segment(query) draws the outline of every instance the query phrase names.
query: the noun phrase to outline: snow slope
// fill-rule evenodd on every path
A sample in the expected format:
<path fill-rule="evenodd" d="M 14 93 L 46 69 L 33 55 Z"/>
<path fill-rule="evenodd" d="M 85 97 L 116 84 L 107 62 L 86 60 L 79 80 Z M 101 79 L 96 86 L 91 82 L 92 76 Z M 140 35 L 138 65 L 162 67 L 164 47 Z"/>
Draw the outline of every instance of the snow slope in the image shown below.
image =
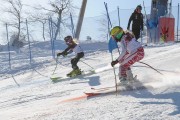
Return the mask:
<path fill-rule="evenodd" d="M 52 74 L 55 68 L 56 63 L 50 56 L 51 51 L 47 52 L 45 49 L 43 54 L 34 55 L 33 59 L 34 59 L 32 67 L 23 64 L 23 62 L 27 61 L 27 58 L 16 59 L 12 62 L 15 62 L 11 71 L 8 71 L 7 64 L 8 66 L 7 56 L 3 57 L 6 52 L 0 52 L 1 60 L 1 70 L 0 91 L 0 115 L 2 120 L 103 120 L 150 120 L 152 119 L 159 120 L 163 119 L 168 120 L 178 120 L 180 117 L 180 66 L 180 44 L 153 45 L 145 47 L 145 57 L 142 61 L 159 70 L 163 75 L 160 74 L 143 64 L 139 63 L 134 64 L 132 68 L 134 75 L 137 75 L 140 83 L 149 87 L 145 89 L 141 89 L 132 91 L 119 91 L 116 96 L 115 92 L 92 97 L 86 97 L 83 92 L 88 90 L 92 87 L 113 86 L 115 82 L 113 70 L 110 64 L 111 60 L 111 56 L 106 47 L 107 43 L 91 43 L 85 44 L 81 44 L 84 48 L 86 55 L 82 60 L 83 62 L 79 62 L 79 67 L 85 71 L 92 69 L 90 67 L 83 63 L 84 62 L 90 65 L 94 68 L 97 73 L 78 77 L 73 79 L 72 78 L 68 78 L 54 84 L 49 78 Z M 65 76 L 71 69 L 70 60 L 73 54 L 65 58 L 59 58 L 56 73 L 57 76 Z M 116 49 L 113 53 L 114 58 L 119 57 Z M 118 75 L 118 64 L 114 67 Z M 26 46 L 23 50 L 27 50 Z M 34 45 L 38 46 L 40 45 L 36 44 Z"/>

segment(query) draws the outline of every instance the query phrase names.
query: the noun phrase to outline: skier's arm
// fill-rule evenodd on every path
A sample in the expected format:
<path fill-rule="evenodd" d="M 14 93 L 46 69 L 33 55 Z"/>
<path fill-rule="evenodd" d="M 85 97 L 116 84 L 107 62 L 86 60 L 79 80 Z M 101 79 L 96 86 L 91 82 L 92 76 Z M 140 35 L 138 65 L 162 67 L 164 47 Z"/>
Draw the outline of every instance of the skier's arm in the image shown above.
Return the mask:
<path fill-rule="evenodd" d="M 122 50 L 120 56 L 116 59 L 120 62 L 121 62 L 123 58 L 126 54 L 126 45 L 125 40 L 122 40 L 121 43 Z"/>
<path fill-rule="evenodd" d="M 57 56 L 62 56 L 60 55 L 65 56 L 70 53 L 71 49 L 71 47 L 69 45 L 63 52 L 57 53 Z"/>
<path fill-rule="evenodd" d="M 120 56 L 115 60 L 111 62 L 111 66 L 113 67 L 115 65 L 119 62 L 120 64 L 123 60 L 123 57 L 127 54 L 126 49 L 125 43 L 126 44 L 124 40 L 122 40 L 121 43 L 122 50 Z"/>
<path fill-rule="evenodd" d="M 129 19 L 127 29 L 129 30 L 131 22 L 133 19 L 133 13 L 132 13 Z"/>
<path fill-rule="evenodd" d="M 143 14 L 141 12 L 141 24 L 140 22 L 141 26 L 141 30 L 143 31 Z"/>

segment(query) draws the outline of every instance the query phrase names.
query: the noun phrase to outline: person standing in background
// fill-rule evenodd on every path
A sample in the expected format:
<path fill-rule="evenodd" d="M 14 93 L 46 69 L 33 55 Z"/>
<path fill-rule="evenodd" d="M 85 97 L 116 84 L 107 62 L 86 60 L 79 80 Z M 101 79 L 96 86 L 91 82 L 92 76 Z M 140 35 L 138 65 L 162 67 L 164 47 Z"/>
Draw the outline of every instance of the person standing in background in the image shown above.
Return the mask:
<path fill-rule="evenodd" d="M 136 40 L 138 40 L 140 36 L 140 31 L 143 31 L 143 14 L 141 13 L 142 7 L 141 5 L 138 5 L 134 11 L 131 15 L 129 19 L 128 26 L 127 25 L 127 30 L 131 29 L 130 28 L 131 20 L 132 22 L 132 31 L 135 36 Z"/>

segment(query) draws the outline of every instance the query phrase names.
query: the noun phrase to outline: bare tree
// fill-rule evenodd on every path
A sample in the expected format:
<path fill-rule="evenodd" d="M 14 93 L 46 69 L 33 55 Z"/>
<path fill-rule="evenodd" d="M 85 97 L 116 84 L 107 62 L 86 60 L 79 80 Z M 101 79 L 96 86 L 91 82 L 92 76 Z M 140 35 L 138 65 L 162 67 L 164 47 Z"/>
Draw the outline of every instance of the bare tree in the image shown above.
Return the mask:
<path fill-rule="evenodd" d="M 100 25 L 99 30 L 100 31 L 102 32 L 101 36 L 100 34 L 101 38 L 106 39 L 109 31 L 108 30 L 108 22 L 107 18 L 106 13 L 103 13 L 103 15 L 101 17 L 98 21 Z"/>
<path fill-rule="evenodd" d="M 29 18 L 29 22 L 40 22 L 42 25 L 42 34 L 44 41 L 46 40 L 45 35 L 45 24 L 46 24 L 48 19 L 47 15 L 39 12 L 35 12 L 35 14 L 30 14 Z"/>
<path fill-rule="evenodd" d="M 22 9 L 23 5 L 21 1 L 22 0 L 4 0 L 7 4 L 8 5 L 4 10 L 4 12 L 6 12 L 10 18 L 10 21 L 3 21 L 5 22 L 3 23 L 8 22 L 8 25 L 10 25 L 15 28 L 17 29 L 16 38 L 12 44 L 13 46 L 13 43 L 18 42 L 20 39 L 21 31 L 22 15 Z"/>
<path fill-rule="evenodd" d="M 54 38 L 52 38 L 56 40 L 57 37 L 59 32 L 60 32 L 60 25 L 63 24 L 61 25 L 66 26 L 66 22 L 62 20 L 67 18 L 64 17 L 70 16 L 69 15 L 71 11 L 72 13 L 73 9 L 72 0 L 55 0 L 52 2 L 51 0 L 50 3 L 49 3 L 52 8 L 53 9 L 49 9 L 42 7 L 42 9 L 46 10 L 52 13 L 57 19 L 58 20 L 53 22 L 53 23 L 56 29 L 55 30 Z"/>

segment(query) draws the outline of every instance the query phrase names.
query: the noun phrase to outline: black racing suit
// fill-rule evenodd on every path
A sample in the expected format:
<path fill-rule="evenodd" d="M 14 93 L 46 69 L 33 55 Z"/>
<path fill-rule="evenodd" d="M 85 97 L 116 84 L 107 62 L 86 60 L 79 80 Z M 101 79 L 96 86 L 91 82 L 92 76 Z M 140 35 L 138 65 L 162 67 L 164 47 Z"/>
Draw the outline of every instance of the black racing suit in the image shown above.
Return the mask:
<path fill-rule="evenodd" d="M 128 25 L 127 28 L 129 30 L 131 22 L 132 21 L 133 22 L 132 25 L 132 31 L 135 36 L 136 40 L 139 39 L 140 35 L 140 31 L 142 30 L 143 32 L 143 14 L 141 13 L 139 13 L 135 10 L 131 15 L 129 19 Z"/>

